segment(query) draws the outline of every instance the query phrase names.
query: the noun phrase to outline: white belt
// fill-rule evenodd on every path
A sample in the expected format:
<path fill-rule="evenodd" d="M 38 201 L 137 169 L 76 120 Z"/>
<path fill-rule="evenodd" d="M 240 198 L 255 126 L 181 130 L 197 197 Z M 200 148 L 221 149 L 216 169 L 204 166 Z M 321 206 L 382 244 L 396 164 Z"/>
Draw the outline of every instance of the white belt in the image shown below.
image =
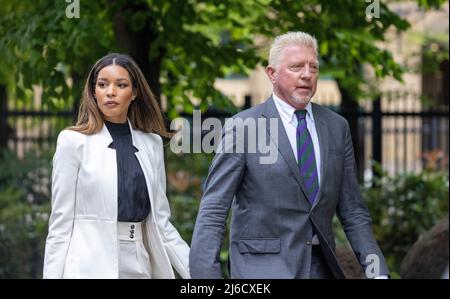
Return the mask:
<path fill-rule="evenodd" d="M 142 233 L 143 223 L 141 222 L 118 222 L 117 233 L 118 231 L 118 236 L 119 240 L 136 241 L 142 240 L 143 238 L 143 231 Z"/>

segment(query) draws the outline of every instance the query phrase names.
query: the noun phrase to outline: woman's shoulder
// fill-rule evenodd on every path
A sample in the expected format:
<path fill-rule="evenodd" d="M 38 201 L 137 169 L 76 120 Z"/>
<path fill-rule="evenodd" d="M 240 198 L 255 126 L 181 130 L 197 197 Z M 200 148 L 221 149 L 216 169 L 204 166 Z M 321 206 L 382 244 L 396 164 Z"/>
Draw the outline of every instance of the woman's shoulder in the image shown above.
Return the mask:
<path fill-rule="evenodd" d="M 79 138 L 77 139 L 82 138 L 87 135 L 80 132 L 79 132 L 70 128 L 65 128 L 67 129 L 63 129 L 59 134 L 58 138 Z"/>
<path fill-rule="evenodd" d="M 55 154 L 54 159 L 62 159 L 66 161 L 76 161 L 80 162 L 82 159 L 84 149 L 85 139 L 86 135 L 76 131 L 69 129 L 63 129 L 59 134 L 57 139 L 56 150 Z"/>
<path fill-rule="evenodd" d="M 86 135 L 84 134 L 71 129 L 63 129 L 59 134 L 57 139 L 57 143 L 60 144 L 68 144 L 75 145 L 80 144 L 84 142 L 86 138 Z"/>

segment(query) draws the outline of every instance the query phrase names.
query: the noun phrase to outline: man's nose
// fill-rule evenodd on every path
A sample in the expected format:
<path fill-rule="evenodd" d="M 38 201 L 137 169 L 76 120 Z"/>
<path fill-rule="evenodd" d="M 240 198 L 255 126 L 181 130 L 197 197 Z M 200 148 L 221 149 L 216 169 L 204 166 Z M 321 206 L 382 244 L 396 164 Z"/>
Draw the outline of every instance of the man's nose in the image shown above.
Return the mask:
<path fill-rule="evenodd" d="M 312 76 L 312 75 L 309 65 L 306 65 L 303 69 L 302 73 L 301 71 L 301 75 L 300 77 L 301 79 L 305 79 L 307 80 L 311 78 Z"/>

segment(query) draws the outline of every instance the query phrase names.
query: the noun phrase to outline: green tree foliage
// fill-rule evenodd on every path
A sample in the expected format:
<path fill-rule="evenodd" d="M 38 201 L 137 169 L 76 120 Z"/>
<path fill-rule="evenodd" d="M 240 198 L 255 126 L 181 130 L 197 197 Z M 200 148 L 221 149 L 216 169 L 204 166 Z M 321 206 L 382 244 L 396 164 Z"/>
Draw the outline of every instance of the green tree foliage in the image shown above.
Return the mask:
<path fill-rule="evenodd" d="M 365 199 L 372 216 L 374 232 L 390 266 L 392 271 L 399 273 L 401 263 L 410 248 L 418 239 L 421 235 L 429 230 L 441 219 L 448 214 L 449 204 L 449 182 L 448 173 L 424 171 L 418 174 L 410 173 L 400 174 L 393 177 L 385 173 L 379 178 L 374 178 L 374 185 L 380 187 L 364 188 Z"/>
<path fill-rule="evenodd" d="M 274 35 L 294 30 L 303 30 L 315 35 L 319 40 L 323 69 L 322 73 L 329 74 L 337 79 L 341 87 L 358 94 L 365 83 L 361 73 L 361 64 L 367 63 L 373 66 L 377 77 L 391 76 L 401 80 L 402 69 L 393 59 L 391 53 L 376 46 L 376 42 L 384 40 L 384 34 L 388 29 L 405 30 L 410 25 L 393 12 L 380 0 L 380 18 L 367 18 L 366 9 L 369 4 L 364 1 L 344 0 L 335 1 L 319 0 L 295 1 L 268 0 L 186 1 L 141 0 L 131 1 L 118 0 L 80 1 L 80 18 L 67 18 L 65 12 L 69 4 L 62 1 L 39 0 L 25 1 L 3 0 L 0 12 L 0 50 L 5 59 L 0 66 L 0 82 L 15 82 L 18 98 L 21 90 L 30 88 L 32 84 L 42 84 L 44 88 L 44 100 L 57 107 L 57 101 L 78 101 L 84 78 L 89 67 L 101 56 L 113 51 L 125 51 L 133 55 L 143 67 L 152 88 L 159 96 L 162 92 L 168 99 L 170 116 L 175 117 L 177 109 L 189 112 L 194 108 L 188 97 L 193 96 L 200 100 L 199 108 L 204 110 L 212 104 L 231 111 L 233 107 L 227 99 L 213 87 L 214 79 L 232 73 L 246 73 L 267 56 L 267 45 L 264 41 L 271 39 Z M 439 8 L 443 0 L 417 0 L 423 8 Z"/>
<path fill-rule="evenodd" d="M 21 160 L 17 159 L 16 154 L 10 151 L 1 151 L 0 156 L 0 272 L 0 278 L 42 278 L 42 271 L 44 247 L 50 209 L 50 154 L 45 154 L 38 156 L 30 152 Z"/>

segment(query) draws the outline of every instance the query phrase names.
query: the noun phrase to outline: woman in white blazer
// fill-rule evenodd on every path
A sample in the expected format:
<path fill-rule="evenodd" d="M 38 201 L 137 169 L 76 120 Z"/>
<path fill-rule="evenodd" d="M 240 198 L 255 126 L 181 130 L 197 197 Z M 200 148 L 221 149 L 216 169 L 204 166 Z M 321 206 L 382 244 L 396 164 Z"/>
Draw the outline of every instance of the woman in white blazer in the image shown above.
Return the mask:
<path fill-rule="evenodd" d="M 43 278 L 175 278 L 173 267 L 182 278 L 189 278 L 189 247 L 169 221 L 170 209 L 166 194 L 166 182 L 162 140 L 160 136 L 169 137 L 164 125 L 161 111 L 140 69 L 130 57 L 122 54 L 109 54 L 96 62 L 89 74 L 86 82 L 76 125 L 61 132 L 58 137 L 56 150 L 53 160 L 52 187 L 52 209 L 49 221 L 49 233 L 46 241 Z"/>

